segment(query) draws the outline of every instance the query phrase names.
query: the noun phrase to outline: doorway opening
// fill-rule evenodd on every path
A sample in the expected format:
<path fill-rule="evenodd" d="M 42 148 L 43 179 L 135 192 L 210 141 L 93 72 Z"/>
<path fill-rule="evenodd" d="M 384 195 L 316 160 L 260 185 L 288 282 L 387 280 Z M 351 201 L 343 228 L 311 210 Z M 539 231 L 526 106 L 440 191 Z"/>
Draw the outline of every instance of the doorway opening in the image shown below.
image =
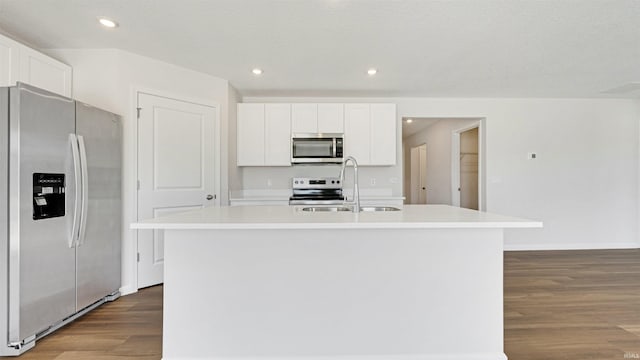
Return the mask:
<path fill-rule="evenodd" d="M 486 210 L 484 199 L 485 193 L 484 169 L 485 163 L 484 118 L 445 118 L 423 117 L 403 117 L 402 123 L 403 175 L 403 193 L 406 204 L 441 204 L 457 206 L 480 210 Z M 423 159 L 419 159 L 422 153 Z"/>
<path fill-rule="evenodd" d="M 470 128 L 465 128 L 454 131 L 452 135 L 452 205 L 475 210 L 479 210 L 479 123 Z"/>

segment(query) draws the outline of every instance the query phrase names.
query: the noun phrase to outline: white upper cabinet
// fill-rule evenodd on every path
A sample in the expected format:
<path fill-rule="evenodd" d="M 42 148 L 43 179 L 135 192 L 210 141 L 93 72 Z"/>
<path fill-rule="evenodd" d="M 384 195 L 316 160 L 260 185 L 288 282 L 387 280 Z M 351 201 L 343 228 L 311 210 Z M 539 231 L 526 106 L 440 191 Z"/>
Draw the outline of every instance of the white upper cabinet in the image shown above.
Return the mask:
<path fill-rule="evenodd" d="M 19 58 L 19 52 L 21 45 L 13 40 L 0 35 L 0 86 L 10 86 L 15 84 L 18 78 L 19 68 L 16 64 L 18 64 Z"/>
<path fill-rule="evenodd" d="M 301 133 L 344 133 L 344 104 L 321 103 L 319 104 L 291 104 L 292 134 Z"/>
<path fill-rule="evenodd" d="M 396 108 L 396 104 L 370 104 L 371 134 L 371 144 L 370 161 L 372 165 L 396 165 L 396 143 L 397 139 L 396 134 L 397 130 Z"/>
<path fill-rule="evenodd" d="M 23 82 L 64 96 L 71 97 L 72 73 L 71 67 L 63 63 L 19 43 L 9 38 L 0 35 L 0 85 L 5 86 L 11 86 L 16 84 L 16 82 Z"/>
<path fill-rule="evenodd" d="M 238 104 L 237 121 L 237 166 L 291 166 L 290 150 L 291 144 L 291 104 Z"/>
<path fill-rule="evenodd" d="M 59 94 L 69 97 L 71 97 L 71 80 L 72 72 L 71 67 L 63 63 L 36 51 L 26 47 L 22 47 L 20 53 L 20 64 L 19 81 Z"/>
<path fill-rule="evenodd" d="M 288 104 L 265 104 L 265 165 L 276 166 L 291 166 L 291 106 Z"/>
<path fill-rule="evenodd" d="M 291 166 L 291 135 L 298 133 L 344 133 L 345 156 L 354 156 L 360 165 L 379 166 L 396 165 L 397 124 L 396 105 L 387 103 L 371 104 L 366 103 L 334 104 L 324 103 L 318 104 L 244 103 L 238 105 L 238 119 L 237 142 L 238 166 Z"/>
<path fill-rule="evenodd" d="M 357 161 L 359 165 L 371 165 L 370 156 L 371 139 L 370 134 L 370 108 L 369 104 L 345 104 L 345 134 L 344 136 L 345 156 L 353 156 Z"/>
<path fill-rule="evenodd" d="M 318 104 L 291 104 L 291 129 L 292 133 L 317 133 L 318 109 Z"/>
<path fill-rule="evenodd" d="M 397 133 L 396 104 L 345 104 L 345 119 L 344 123 L 345 143 L 345 156 L 354 156 L 360 165 L 377 165 L 379 166 L 396 164 L 396 135 Z"/>
<path fill-rule="evenodd" d="M 318 122 L 317 133 L 344 133 L 344 104 L 320 103 L 322 104 L 318 104 Z"/>
<path fill-rule="evenodd" d="M 265 108 L 264 104 L 238 104 L 237 117 L 237 166 L 263 166 L 265 162 L 264 150 L 265 146 L 265 125 L 264 112 Z"/>

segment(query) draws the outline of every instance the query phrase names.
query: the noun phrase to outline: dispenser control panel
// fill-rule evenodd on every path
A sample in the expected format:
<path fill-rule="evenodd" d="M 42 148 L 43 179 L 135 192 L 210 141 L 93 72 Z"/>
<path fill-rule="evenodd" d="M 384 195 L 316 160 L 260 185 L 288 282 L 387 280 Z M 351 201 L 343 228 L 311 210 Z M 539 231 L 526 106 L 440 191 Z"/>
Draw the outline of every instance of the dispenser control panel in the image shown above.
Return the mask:
<path fill-rule="evenodd" d="M 56 217 L 60 217 L 65 215 L 65 174 L 41 173 L 33 173 L 33 219 L 38 220 Z"/>

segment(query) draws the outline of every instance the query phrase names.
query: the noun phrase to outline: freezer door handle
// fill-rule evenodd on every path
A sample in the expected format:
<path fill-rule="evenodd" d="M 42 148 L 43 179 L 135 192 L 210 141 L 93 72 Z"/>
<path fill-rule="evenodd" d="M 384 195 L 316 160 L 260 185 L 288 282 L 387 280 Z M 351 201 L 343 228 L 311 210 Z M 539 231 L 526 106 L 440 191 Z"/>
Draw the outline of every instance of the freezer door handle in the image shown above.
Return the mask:
<path fill-rule="evenodd" d="M 81 171 L 80 158 L 77 138 L 75 134 L 69 134 L 69 141 L 71 146 L 73 161 L 75 193 L 75 200 L 71 232 L 68 244 L 70 249 L 71 248 L 75 247 L 78 235 L 80 222 L 80 200 L 82 196 L 80 173 Z"/>
<path fill-rule="evenodd" d="M 81 209 L 81 216 L 78 241 L 77 243 L 79 247 L 84 243 L 86 231 L 86 224 L 88 208 L 88 180 L 87 157 L 85 144 L 83 136 L 79 135 L 77 136 L 78 140 L 80 159 L 82 186 Z"/>

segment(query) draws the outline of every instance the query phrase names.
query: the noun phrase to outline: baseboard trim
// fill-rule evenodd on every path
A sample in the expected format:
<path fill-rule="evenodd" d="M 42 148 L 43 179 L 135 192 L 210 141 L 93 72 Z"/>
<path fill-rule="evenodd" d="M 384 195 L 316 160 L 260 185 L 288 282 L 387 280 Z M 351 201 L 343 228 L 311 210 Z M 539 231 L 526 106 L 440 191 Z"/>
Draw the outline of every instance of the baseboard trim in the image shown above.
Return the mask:
<path fill-rule="evenodd" d="M 504 353 L 459 353 L 457 354 L 424 354 L 376 355 L 348 356 L 294 356 L 272 357 L 207 357 L 211 360 L 508 360 Z M 178 357 L 163 357 L 162 360 L 196 360 L 202 358 Z"/>
<path fill-rule="evenodd" d="M 615 243 L 605 242 L 600 243 L 576 243 L 528 244 L 510 244 L 506 243 L 504 247 L 505 251 L 520 251 L 549 250 L 593 250 L 616 249 L 636 249 L 640 248 L 640 244 L 636 242 L 619 242 Z"/>
<path fill-rule="evenodd" d="M 122 296 L 132 294 L 137 292 L 138 290 L 138 289 L 131 286 L 123 286 L 125 287 L 121 287 L 119 290 Z"/>

